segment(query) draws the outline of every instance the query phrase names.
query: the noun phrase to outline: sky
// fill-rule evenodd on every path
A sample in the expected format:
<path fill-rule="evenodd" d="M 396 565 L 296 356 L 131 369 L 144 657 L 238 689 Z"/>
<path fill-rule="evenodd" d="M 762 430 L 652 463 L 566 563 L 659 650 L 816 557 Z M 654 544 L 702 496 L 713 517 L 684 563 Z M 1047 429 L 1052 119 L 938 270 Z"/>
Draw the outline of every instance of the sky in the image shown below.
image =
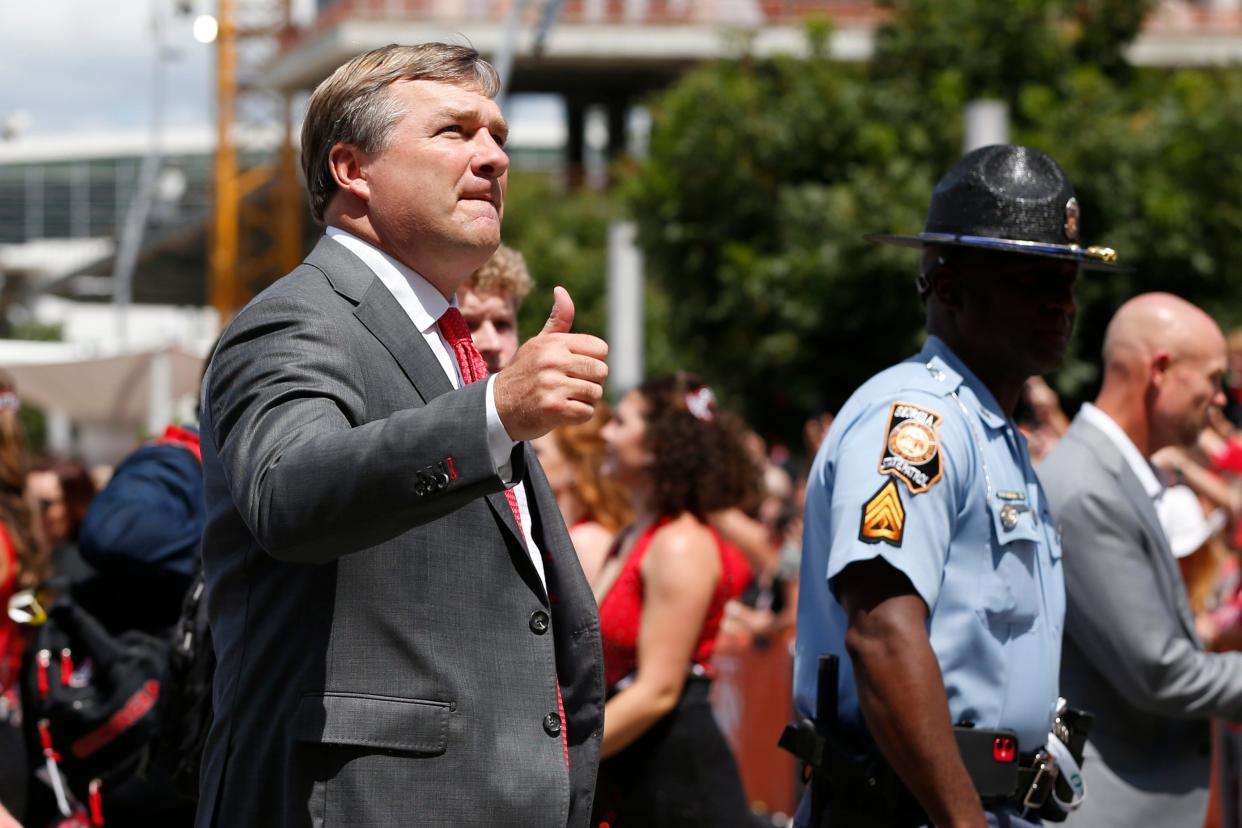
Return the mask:
<path fill-rule="evenodd" d="M 27 140 L 51 136 L 64 137 L 88 133 L 142 133 L 150 130 L 157 66 L 161 69 L 165 104 L 162 122 L 166 130 L 210 125 L 214 109 L 214 47 L 197 43 L 192 37 L 192 21 L 198 14 L 215 12 L 215 0 L 0 0 L 0 131 L 15 118 L 24 125 L 20 138 Z M 560 102 L 514 98 L 510 117 L 555 117 Z M 295 15 L 304 20 L 313 12 L 313 0 L 295 0 Z M 166 59 L 158 62 L 156 45 L 161 40 L 166 46 Z M 188 16 L 175 13 L 176 6 L 193 7 Z M 160 19 L 162 36 L 157 38 L 155 19 Z"/>
<path fill-rule="evenodd" d="M 213 49 L 195 42 L 190 31 L 194 13 L 187 17 L 174 15 L 171 0 L 0 0 L 0 92 L 0 124 L 16 115 L 26 124 L 22 137 L 57 136 L 87 132 L 137 132 L 150 128 L 158 39 L 167 45 L 168 58 L 161 62 L 166 92 L 165 123 L 169 128 L 208 124 L 211 116 Z M 195 0 L 196 14 L 211 11 L 215 3 Z M 153 22 L 158 12 L 163 21 L 163 37 L 157 39 Z"/>

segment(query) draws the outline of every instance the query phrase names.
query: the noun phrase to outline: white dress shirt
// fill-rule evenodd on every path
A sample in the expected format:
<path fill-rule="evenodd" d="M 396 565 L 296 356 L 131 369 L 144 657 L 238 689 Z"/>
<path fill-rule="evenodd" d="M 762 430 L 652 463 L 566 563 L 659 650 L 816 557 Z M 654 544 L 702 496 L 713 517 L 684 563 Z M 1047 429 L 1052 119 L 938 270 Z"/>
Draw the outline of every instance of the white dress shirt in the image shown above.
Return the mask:
<path fill-rule="evenodd" d="M 1157 477 L 1151 465 L 1120 426 L 1107 414 L 1090 403 L 1083 403 L 1079 413 L 1086 421 L 1100 430 L 1118 449 L 1142 485 L 1147 494 L 1154 501 L 1158 501 L 1165 488 L 1163 484 Z"/>
<path fill-rule="evenodd" d="M 456 296 L 451 303 L 438 290 L 419 274 L 387 254 L 355 236 L 336 227 L 328 227 L 325 235 L 341 244 L 361 259 L 394 296 L 436 357 L 454 389 L 459 389 L 464 384 L 460 368 L 450 346 L 439 330 L 438 321 L 446 310 L 457 305 Z M 494 466 L 499 476 L 515 493 L 521 517 L 521 527 L 528 553 L 546 590 L 546 581 L 542 555 L 531 534 L 532 523 L 527 496 L 522 482 L 513 482 L 511 454 L 517 443 L 510 438 L 496 410 L 494 395 L 495 374 L 487 378 L 486 409 L 489 447 Z"/>

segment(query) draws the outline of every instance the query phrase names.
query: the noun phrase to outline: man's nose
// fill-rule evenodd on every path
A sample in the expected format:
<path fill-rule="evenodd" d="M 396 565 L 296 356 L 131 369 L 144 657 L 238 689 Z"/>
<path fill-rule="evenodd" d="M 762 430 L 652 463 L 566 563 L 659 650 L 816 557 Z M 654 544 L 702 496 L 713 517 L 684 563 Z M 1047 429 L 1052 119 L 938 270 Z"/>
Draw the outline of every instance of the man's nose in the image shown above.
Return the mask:
<path fill-rule="evenodd" d="M 1044 305 L 1067 315 L 1074 315 L 1077 310 L 1076 299 L 1072 283 L 1065 284 L 1052 284 L 1048 285 L 1044 295 Z"/>
<path fill-rule="evenodd" d="M 472 338 L 477 349 L 481 352 L 490 351 L 494 351 L 499 349 L 499 339 L 495 327 L 489 322 L 484 322 L 477 327 L 471 334 Z"/>
<path fill-rule="evenodd" d="M 472 159 L 472 167 L 476 173 L 483 177 L 499 178 L 507 172 L 509 161 L 507 154 L 488 129 L 484 128 L 477 131 L 474 138 L 477 150 Z"/>

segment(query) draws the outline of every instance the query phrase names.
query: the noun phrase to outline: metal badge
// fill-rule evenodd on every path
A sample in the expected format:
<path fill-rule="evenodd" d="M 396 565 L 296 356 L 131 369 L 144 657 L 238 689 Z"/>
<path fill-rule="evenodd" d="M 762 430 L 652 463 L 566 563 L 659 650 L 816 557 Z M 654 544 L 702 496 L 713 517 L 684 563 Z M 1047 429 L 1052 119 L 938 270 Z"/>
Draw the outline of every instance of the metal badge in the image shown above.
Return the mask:
<path fill-rule="evenodd" d="M 1019 509 L 1009 502 L 1000 510 L 1000 517 L 1002 525 L 1007 530 L 1012 530 L 1017 526 L 1019 513 Z"/>
<path fill-rule="evenodd" d="M 1079 220 L 1080 212 L 1079 205 L 1075 197 L 1071 197 L 1067 202 L 1065 206 L 1065 221 L 1064 230 L 1067 239 L 1072 242 L 1078 240 L 1079 230 Z"/>

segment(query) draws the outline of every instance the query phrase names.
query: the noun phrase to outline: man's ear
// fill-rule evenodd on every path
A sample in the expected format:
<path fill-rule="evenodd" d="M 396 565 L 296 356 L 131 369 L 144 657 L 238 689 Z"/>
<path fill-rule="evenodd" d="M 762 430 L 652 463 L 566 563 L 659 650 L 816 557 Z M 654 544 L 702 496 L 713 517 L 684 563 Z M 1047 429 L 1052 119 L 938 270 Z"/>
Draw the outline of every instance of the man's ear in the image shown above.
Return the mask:
<path fill-rule="evenodd" d="M 964 281 L 961 274 L 954 269 L 947 266 L 941 266 L 936 270 L 931 287 L 931 292 L 942 306 L 953 311 L 960 311 L 963 306 Z"/>
<path fill-rule="evenodd" d="M 366 155 L 354 145 L 346 143 L 337 143 L 329 150 L 328 165 L 330 172 L 340 191 L 351 195 L 364 202 L 368 202 L 370 197 L 369 184 L 365 173 Z"/>
<path fill-rule="evenodd" d="M 1149 381 L 1154 388 L 1161 389 L 1166 380 L 1167 373 L 1172 361 L 1170 354 L 1167 351 L 1161 350 L 1155 353 L 1151 358 L 1149 362 Z"/>

